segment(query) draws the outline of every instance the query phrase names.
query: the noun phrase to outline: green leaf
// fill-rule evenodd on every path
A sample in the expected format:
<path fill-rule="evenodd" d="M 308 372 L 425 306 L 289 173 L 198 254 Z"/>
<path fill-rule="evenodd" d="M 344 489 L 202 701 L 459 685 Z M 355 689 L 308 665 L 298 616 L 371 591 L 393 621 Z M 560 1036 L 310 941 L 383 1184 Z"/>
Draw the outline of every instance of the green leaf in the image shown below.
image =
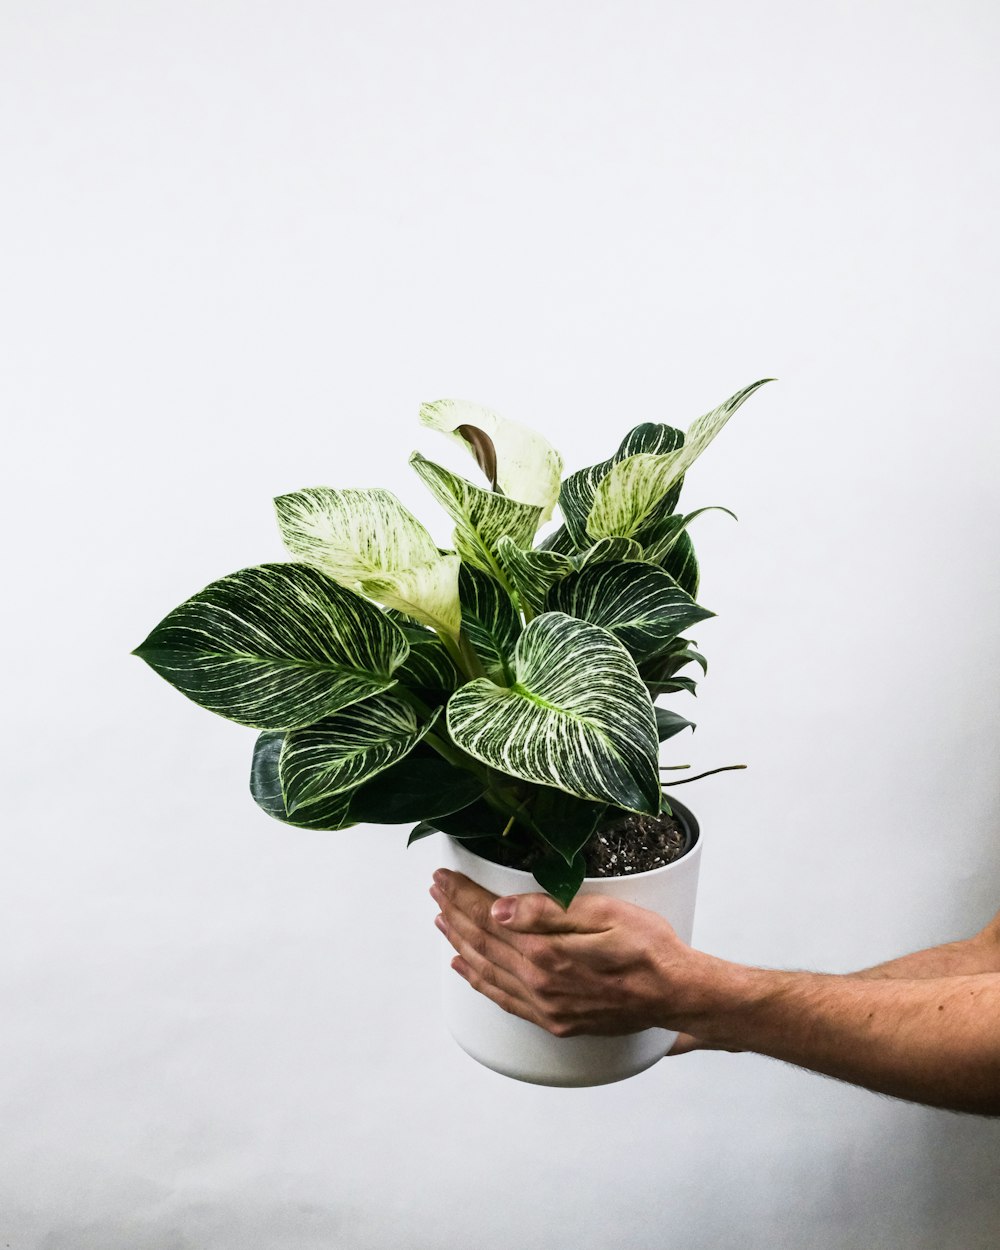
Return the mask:
<path fill-rule="evenodd" d="M 508 823 L 508 817 L 494 808 L 482 799 L 477 799 L 464 808 L 448 813 L 427 817 L 425 822 L 444 833 L 463 841 L 481 840 L 494 843 L 499 842 Z"/>
<path fill-rule="evenodd" d="M 582 798 L 613 803 L 631 810 L 656 814 L 659 803 L 656 728 L 652 705 L 630 654 L 607 630 L 555 611 L 534 618 L 519 639 L 514 658 L 515 686 L 504 689 L 483 678 L 467 684 L 453 694 L 447 705 L 448 730 L 455 743 L 479 760 L 507 774 L 565 790 Z"/>
<path fill-rule="evenodd" d="M 308 725 L 344 707 L 382 692 L 395 684 L 395 672 L 409 651 L 403 634 L 377 607 L 309 566 L 291 563 L 267 564 L 246 569 L 214 582 L 170 613 L 133 652 L 190 699 L 209 710 L 246 726 L 264 729 L 285 729 Z"/>
<path fill-rule="evenodd" d="M 695 724 L 677 713 L 661 707 L 654 707 L 659 741 L 662 743 L 687 728 L 696 729 Z"/>
<path fill-rule="evenodd" d="M 665 572 L 672 576 L 680 587 L 693 598 L 697 597 L 700 580 L 699 568 L 692 541 L 686 530 L 682 530 L 661 562 Z"/>
<path fill-rule="evenodd" d="M 735 520 L 739 520 L 732 511 L 722 506 L 706 506 L 685 515 L 676 515 L 666 518 L 651 530 L 643 529 L 641 536 L 641 543 L 648 561 L 662 565 L 692 521 L 704 513 L 711 511 L 722 511 Z"/>
<path fill-rule="evenodd" d="M 355 790 L 350 800 L 350 816 L 353 821 L 378 824 L 394 824 L 446 815 L 464 808 L 480 797 L 485 788 L 485 780 L 466 770 L 453 766 L 429 747 L 419 743 L 407 756 Z"/>
<path fill-rule="evenodd" d="M 509 537 L 503 536 L 498 543 L 498 551 L 504 571 L 522 601 L 535 613 L 543 612 L 546 594 L 551 586 L 574 569 L 574 561 L 568 556 L 557 552 L 538 549 L 522 549 Z"/>
<path fill-rule="evenodd" d="M 598 822 L 607 810 L 607 804 L 590 802 L 549 786 L 539 786 L 527 804 L 520 820 L 565 860 L 566 864 L 572 865 L 578 853 L 590 839 Z"/>
<path fill-rule="evenodd" d="M 541 516 L 541 509 L 480 488 L 415 452 L 410 456 L 410 463 L 428 488 L 455 522 L 454 540 L 456 548 L 464 561 L 495 577 L 501 573 L 497 554 L 497 543 L 501 536 L 508 535 L 521 547 L 530 546 Z"/>
<path fill-rule="evenodd" d="M 566 528 L 576 548 L 581 550 L 589 548 L 593 541 L 587 527 L 588 518 L 592 510 L 597 490 L 601 483 L 618 463 L 637 454 L 661 454 L 673 452 L 683 444 L 684 436 L 681 431 L 664 424 L 644 423 L 633 428 L 625 437 L 613 457 L 568 476 L 562 484 L 559 501 L 566 521 Z M 682 484 L 678 482 L 672 498 L 674 507 Z M 662 512 L 672 511 L 669 498 L 664 500 Z"/>
<path fill-rule="evenodd" d="M 566 525 L 562 524 L 545 536 L 537 545 L 536 550 L 543 551 L 550 551 L 558 554 L 573 555 L 576 549 Z"/>
<path fill-rule="evenodd" d="M 422 821 L 414 827 L 409 836 L 407 842 L 408 847 L 416 842 L 439 832 L 437 828 L 426 821 Z"/>
<path fill-rule="evenodd" d="M 282 732 L 267 731 L 259 735 L 254 748 L 250 782 L 251 794 L 258 805 L 271 817 L 298 828 L 333 831 L 349 827 L 354 823 L 348 814 L 349 795 L 336 795 L 300 809 L 293 816 L 286 808 L 279 777 L 279 759 L 285 736 Z"/>
<path fill-rule="evenodd" d="M 288 812 L 293 814 L 300 808 L 328 796 L 349 791 L 386 769 L 408 754 L 433 723 L 439 712 L 420 726 L 410 705 L 390 694 L 378 696 L 351 706 L 312 725 L 287 733 L 280 758 L 279 773 Z"/>
<path fill-rule="evenodd" d="M 581 569 L 601 563 L 624 561 L 642 561 L 647 558 L 640 543 L 631 539 L 612 537 L 600 539 L 575 559 L 576 568 Z"/>
<path fill-rule="evenodd" d="M 542 521 L 550 519 L 558 496 L 563 463 L 561 456 L 540 434 L 518 423 L 507 420 L 488 409 L 467 401 L 447 399 L 421 405 L 420 416 L 422 424 L 448 434 L 467 448 L 490 478 L 489 466 L 483 463 L 482 441 L 476 437 L 475 431 L 483 432 L 492 444 L 495 456 L 496 482 L 503 494 L 513 500 L 539 508 Z"/>
<path fill-rule="evenodd" d="M 520 619 L 508 594 L 493 578 L 476 568 L 462 563 L 459 580 L 463 631 L 491 679 L 498 679 L 501 684 L 506 684 L 510 676 L 510 661 L 522 627 Z"/>
<path fill-rule="evenodd" d="M 561 855 L 553 853 L 538 861 L 532 868 L 533 875 L 538 884 L 566 910 L 585 879 L 586 867 L 584 856 L 578 853 L 569 865 Z"/>
<path fill-rule="evenodd" d="M 425 527 L 390 492 L 381 488 L 336 490 L 318 487 L 287 494 L 274 500 L 283 542 L 294 557 L 321 570 L 337 582 L 437 629 L 457 637 L 460 621 L 457 583 L 458 555 L 439 551 Z"/>
<path fill-rule="evenodd" d="M 397 669 L 395 675 L 400 686 L 412 691 L 432 707 L 443 704 L 448 696 L 463 680 L 448 653 L 437 635 L 423 627 L 397 622 L 409 645 L 409 653 L 405 661 Z"/>
<path fill-rule="evenodd" d="M 659 653 L 686 628 L 715 614 L 696 604 L 662 569 L 652 564 L 632 562 L 591 565 L 566 577 L 549 591 L 546 610 L 561 612 L 611 631 L 637 660 Z"/>
<path fill-rule="evenodd" d="M 696 420 L 685 434 L 683 444 L 675 450 L 662 454 L 643 452 L 625 458 L 616 463 L 596 487 L 592 509 L 586 521 L 586 531 L 594 539 L 606 536 L 634 536 L 664 510 L 666 500 L 689 468 L 745 400 L 770 379 L 763 379 L 741 390 L 717 408 Z"/>

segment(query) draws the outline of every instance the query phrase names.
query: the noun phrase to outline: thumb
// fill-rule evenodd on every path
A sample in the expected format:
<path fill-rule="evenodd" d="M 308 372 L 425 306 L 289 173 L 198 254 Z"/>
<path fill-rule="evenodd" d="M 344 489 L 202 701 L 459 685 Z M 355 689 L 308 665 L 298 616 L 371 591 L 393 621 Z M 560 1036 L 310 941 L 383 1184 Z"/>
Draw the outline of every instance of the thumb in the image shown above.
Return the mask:
<path fill-rule="evenodd" d="M 549 896 L 539 893 L 500 897 L 492 904 L 491 918 L 508 930 L 521 933 L 549 934 L 579 932 L 581 927 L 577 921 L 578 917 L 572 917 Z"/>

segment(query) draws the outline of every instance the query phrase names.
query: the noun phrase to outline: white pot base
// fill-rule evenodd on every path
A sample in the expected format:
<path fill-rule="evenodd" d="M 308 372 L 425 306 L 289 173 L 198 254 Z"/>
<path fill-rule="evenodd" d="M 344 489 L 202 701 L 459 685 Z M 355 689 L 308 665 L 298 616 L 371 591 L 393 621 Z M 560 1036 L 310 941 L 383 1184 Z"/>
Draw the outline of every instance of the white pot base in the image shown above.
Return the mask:
<path fill-rule="evenodd" d="M 454 952 L 446 943 L 443 991 L 445 1021 L 459 1046 L 480 1064 L 515 1080 L 557 1087 L 584 1087 L 612 1083 L 629 1078 L 651 1067 L 668 1052 L 678 1034 L 658 1028 L 624 1036 L 556 1038 L 537 1026 L 507 1013 L 475 990 L 449 966 Z M 693 815 L 673 801 L 676 815 L 687 824 L 695 845 L 680 859 L 660 869 L 627 877 L 585 879 L 580 894 L 597 893 L 631 902 L 666 917 L 683 941 L 691 941 L 702 842 Z M 497 865 L 471 853 L 460 841 L 441 835 L 444 866 L 462 873 L 496 895 L 539 892 L 539 887 L 530 873 Z"/>

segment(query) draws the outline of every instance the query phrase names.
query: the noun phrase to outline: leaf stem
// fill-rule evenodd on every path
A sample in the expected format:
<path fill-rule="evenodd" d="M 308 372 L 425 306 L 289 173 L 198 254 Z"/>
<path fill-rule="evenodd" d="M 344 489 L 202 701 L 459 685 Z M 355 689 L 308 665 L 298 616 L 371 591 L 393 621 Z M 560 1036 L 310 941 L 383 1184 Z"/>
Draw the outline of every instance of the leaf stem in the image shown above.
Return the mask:
<path fill-rule="evenodd" d="M 747 765 L 743 764 L 720 767 L 688 778 L 680 779 L 673 781 L 662 781 L 661 785 L 674 785 L 685 784 L 718 773 L 725 771 L 746 769 Z"/>

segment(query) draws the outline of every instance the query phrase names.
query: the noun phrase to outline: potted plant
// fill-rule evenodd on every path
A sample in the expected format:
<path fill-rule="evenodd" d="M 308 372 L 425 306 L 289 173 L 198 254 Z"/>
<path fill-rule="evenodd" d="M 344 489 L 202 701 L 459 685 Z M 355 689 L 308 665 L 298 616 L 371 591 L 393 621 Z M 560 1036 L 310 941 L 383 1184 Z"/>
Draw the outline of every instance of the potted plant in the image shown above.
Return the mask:
<path fill-rule="evenodd" d="M 698 565 L 687 527 L 705 508 L 683 514 L 678 507 L 685 472 L 732 415 L 766 379 L 746 387 L 683 431 L 648 422 L 632 428 L 610 459 L 562 478 L 562 458 L 540 435 L 472 403 L 448 400 L 423 405 L 420 420 L 470 451 L 487 481 L 480 486 L 415 452 L 409 462 L 455 523 L 453 550 L 441 550 L 413 515 L 386 489 L 305 488 L 276 499 L 277 522 L 292 560 L 246 568 L 214 582 L 168 614 L 134 652 L 194 703 L 259 731 L 249 779 L 253 799 L 271 816 L 291 826 L 334 831 L 359 823 L 416 823 L 410 841 L 441 831 L 455 866 L 498 894 L 541 888 L 567 907 L 578 891 L 600 889 L 662 912 L 689 941 L 701 839 L 692 813 L 664 797 L 659 745 L 693 724 L 655 700 L 696 687 L 680 669 L 706 663 L 684 632 L 714 614 L 697 604 Z M 503 1012 L 452 974 L 445 1006 L 452 1032 L 473 1057 L 509 1075 L 550 1084 L 594 1084 L 634 1074 L 665 1054 L 673 1038 L 659 1029 L 623 1038 L 556 1038 Z M 563 522 L 539 539 L 558 502 Z"/>

